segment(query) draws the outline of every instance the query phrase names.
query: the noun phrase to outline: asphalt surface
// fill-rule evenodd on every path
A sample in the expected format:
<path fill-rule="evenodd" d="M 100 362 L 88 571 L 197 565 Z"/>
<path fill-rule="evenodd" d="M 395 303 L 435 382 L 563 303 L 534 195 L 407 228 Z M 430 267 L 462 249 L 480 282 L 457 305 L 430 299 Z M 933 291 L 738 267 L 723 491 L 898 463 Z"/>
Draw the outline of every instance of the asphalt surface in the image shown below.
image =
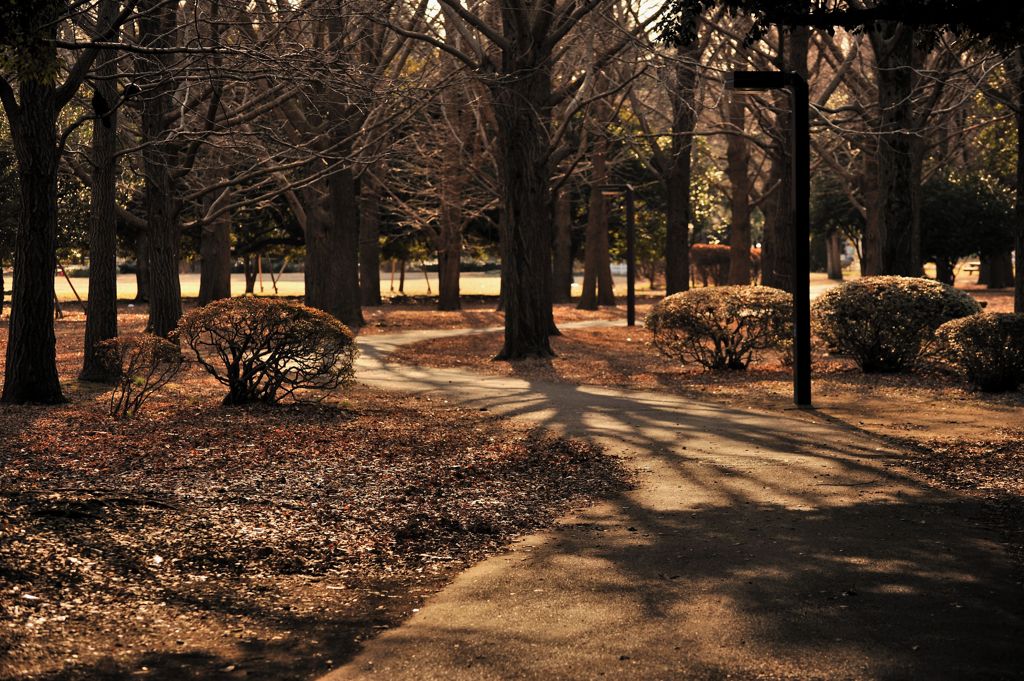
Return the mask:
<path fill-rule="evenodd" d="M 877 441 L 801 410 L 767 414 L 699 403 L 676 396 L 537 382 L 458 371 L 381 363 L 380 356 L 404 343 L 456 332 L 429 331 L 363 338 L 358 377 L 371 386 L 425 395 L 530 421 L 555 431 L 593 439 L 639 473 L 638 489 L 573 516 L 464 572 L 402 625 L 370 641 L 354 661 L 324 677 L 333 681 L 345 679 L 1024 679 L 1024 595 L 1019 574 L 976 503 L 930 486 L 890 465 L 893 454 Z"/>

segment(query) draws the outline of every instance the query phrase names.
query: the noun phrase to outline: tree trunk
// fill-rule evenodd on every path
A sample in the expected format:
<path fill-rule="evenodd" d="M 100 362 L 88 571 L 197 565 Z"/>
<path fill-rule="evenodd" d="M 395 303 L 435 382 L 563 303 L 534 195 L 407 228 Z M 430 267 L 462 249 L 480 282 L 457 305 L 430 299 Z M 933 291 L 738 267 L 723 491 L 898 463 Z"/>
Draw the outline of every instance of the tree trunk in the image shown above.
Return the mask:
<path fill-rule="evenodd" d="M 244 255 L 243 266 L 243 271 L 245 287 L 244 295 L 253 295 L 257 276 L 257 269 L 252 262 L 254 257 L 252 253 Z M 256 258 L 260 257 L 258 254 Z"/>
<path fill-rule="evenodd" d="M 344 167 L 327 177 L 327 210 L 313 212 L 322 214 L 316 217 L 310 217 L 306 235 L 307 258 L 305 271 L 306 293 L 306 304 L 331 314 L 353 329 L 363 325 L 358 275 L 359 225 L 355 184 L 351 169 Z"/>
<path fill-rule="evenodd" d="M 149 299 L 149 243 L 148 230 L 145 228 L 140 228 L 137 233 L 135 239 L 136 271 L 136 281 L 137 289 L 136 296 L 134 300 L 135 304 L 148 303 Z"/>
<path fill-rule="evenodd" d="M 97 113 L 101 119 L 93 122 L 91 153 L 92 163 L 89 239 L 89 289 L 82 370 L 79 375 L 80 380 L 106 382 L 118 378 L 105 368 L 96 350 L 98 343 L 117 336 L 116 203 L 117 153 L 117 110 L 112 110 Z M 117 52 L 105 51 L 97 58 L 95 86 L 98 101 L 115 102 L 118 96 L 115 78 L 117 74 Z M 116 18 L 119 3 L 115 0 L 105 0 L 100 6 L 100 25 L 107 28 Z"/>
<path fill-rule="evenodd" d="M 231 272 L 232 268 L 231 245 L 231 221 L 230 214 L 226 213 L 202 226 L 200 238 L 200 251 L 201 265 L 198 304 L 205 305 L 213 301 L 231 297 Z"/>
<path fill-rule="evenodd" d="M 914 46 L 912 28 L 893 22 L 878 22 L 876 29 L 868 32 L 873 46 L 876 64 L 880 118 L 878 144 L 876 157 L 878 185 L 874 203 L 868 208 L 875 213 L 874 219 L 868 220 L 869 235 L 878 256 L 869 258 L 869 274 L 916 276 L 920 274 L 920 263 L 914 264 L 914 208 L 913 113 L 912 107 Z"/>
<path fill-rule="evenodd" d="M 462 248 L 462 227 L 463 221 L 462 190 L 465 185 L 462 169 L 457 167 L 449 160 L 443 161 L 444 165 L 440 198 L 441 204 L 440 224 L 435 245 L 439 266 L 439 294 L 438 309 L 442 311 L 451 311 L 460 309 L 460 271 Z"/>
<path fill-rule="evenodd" d="M 554 218 L 554 225 L 555 229 L 553 255 L 553 290 L 552 295 L 554 303 L 566 303 L 570 301 L 572 293 L 573 273 L 571 202 L 569 194 L 564 188 L 558 194 L 555 201 Z"/>
<path fill-rule="evenodd" d="M 666 262 L 666 293 L 670 295 L 677 292 L 688 290 L 690 278 L 689 245 L 689 225 L 691 221 L 691 179 L 693 135 L 696 125 L 696 87 L 697 77 L 695 65 L 698 61 L 699 48 L 695 40 L 690 45 L 680 48 L 675 71 L 676 91 L 672 100 L 673 116 L 670 166 L 664 177 L 664 181 L 667 200 L 665 258 Z"/>
<path fill-rule="evenodd" d="M 836 281 L 843 281 L 842 262 L 842 237 L 838 230 L 831 231 L 827 238 L 826 266 L 828 279 Z"/>
<path fill-rule="evenodd" d="M 1014 311 L 1019 314 L 1024 314 L 1024 48 L 1017 48 L 1015 55 L 1016 79 L 1016 110 L 1015 114 L 1017 135 L 1016 188 L 1016 203 L 1015 207 L 1016 219 L 1015 242 Z"/>
<path fill-rule="evenodd" d="M 764 236 L 762 250 L 762 284 L 792 292 L 792 276 L 795 258 L 792 235 L 796 227 L 793 222 L 792 187 L 792 108 L 788 93 L 778 92 L 775 99 L 780 111 L 776 118 L 776 134 L 772 147 L 772 160 L 768 185 L 776 187 L 763 203 L 764 221 Z M 806 78 L 808 74 L 807 63 L 809 31 L 805 26 L 791 29 L 782 49 L 786 68 L 799 74 Z"/>
<path fill-rule="evenodd" d="M 501 243 L 502 265 L 502 294 L 505 311 L 505 334 L 503 347 L 496 358 L 509 360 L 530 357 L 553 357 L 548 336 L 557 331 L 553 319 L 551 299 L 551 279 L 552 211 L 549 126 L 552 91 L 548 61 L 549 53 L 526 59 L 509 77 L 490 82 L 497 125 L 498 162 L 505 229 Z"/>
<path fill-rule="evenodd" d="M 615 301 L 610 264 L 607 201 L 600 188 L 608 183 L 608 175 L 606 159 L 607 149 L 607 138 L 599 132 L 591 154 L 592 164 L 588 217 L 584 248 L 584 274 L 581 295 L 577 307 L 583 310 L 595 310 L 601 305 L 615 305 Z"/>
<path fill-rule="evenodd" d="M 1014 283 L 1014 278 L 1012 257 L 1009 249 L 996 253 L 982 253 L 980 258 L 981 264 L 978 283 L 985 285 L 990 289 L 998 289 L 1012 287 Z"/>
<path fill-rule="evenodd" d="M 936 280 L 943 283 L 953 286 L 955 282 L 955 261 L 945 258 L 938 258 L 936 261 Z"/>
<path fill-rule="evenodd" d="M 746 139 L 739 134 L 727 135 L 727 173 L 731 187 L 730 258 L 728 282 L 735 285 L 748 285 L 751 279 L 751 256 L 750 185 L 749 168 L 750 154 Z M 742 97 L 736 96 L 729 105 L 729 119 L 732 129 L 742 132 L 745 128 L 745 103 Z"/>
<path fill-rule="evenodd" d="M 361 183 L 360 204 L 359 265 L 359 278 L 361 302 L 363 306 L 378 306 L 382 304 L 380 289 L 380 245 L 379 241 L 380 227 L 380 199 L 377 189 L 365 174 Z"/>
<path fill-rule="evenodd" d="M 147 73 L 142 100 L 141 126 L 143 139 L 148 143 L 142 153 L 145 182 L 145 202 L 149 243 L 149 330 L 156 335 L 166 338 L 176 326 L 182 314 L 179 270 L 180 227 L 178 223 L 179 211 L 178 188 L 173 176 L 177 159 L 176 143 L 168 139 L 167 123 L 173 105 L 174 83 L 169 76 L 164 60 L 174 58 L 162 53 L 144 57 L 142 67 Z M 176 28 L 176 5 L 158 0 L 153 0 L 147 4 L 138 21 L 140 42 L 148 48 L 167 49 L 174 47 Z"/>
<path fill-rule="evenodd" d="M 441 244 L 438 250 L 438 258 L 439 268 L 438 272 L 439 280 L 438 284 L 439 294 L 438 309 L 442 311 L 453 311 L 461 308 L 460 289 L 461 239 L 461 229 L 455 234 L 450 234 L 446 242 Z"/>
<path fill-rule="evenodd" d="M 15 247 L 13 291 L 6 352 L 5 380 L 0 401 L 7 403 L 39 403 L 52 404 L 64 402 L 56 365 L 56 344 L 54 328 L 54 281 L 57 220 L 57 179 L 58 157 L 56 125 L 57 115 L 54 86 L 26 77 L 20 84 L 21 103 L 17 112 L 7 111 L 20 181 L 20 217 Z"/>

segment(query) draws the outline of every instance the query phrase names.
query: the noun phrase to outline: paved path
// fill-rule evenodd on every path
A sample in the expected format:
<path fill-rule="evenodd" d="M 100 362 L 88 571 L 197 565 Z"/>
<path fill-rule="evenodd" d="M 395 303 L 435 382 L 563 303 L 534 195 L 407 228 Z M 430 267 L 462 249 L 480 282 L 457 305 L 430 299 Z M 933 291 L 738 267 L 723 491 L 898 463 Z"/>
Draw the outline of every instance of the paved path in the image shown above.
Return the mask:
<path fill-rule="evenodd" d="M 714 679 L 737 678 L 909 679 L 1024 678 L 1024 601 L 1018 576 L 994 533 L 983 526 L 983 509 L 883 466 L 889 454 L 878 442 L 799 411 L 770 415 L 699 403 L 676 396 L 534 382 L 465 372 L 381 364 L 380 353 L 439 332 L 413 332 L 361 339 L 360 379 L 375 387 L 424 393 L 472 408 L 484 408 L 602 443 L 640 473 L 639 488 L 596 506 L 464 572 L 403 625 L 372 640 L 354 661 L 329 675 L 328 679 Z"/>

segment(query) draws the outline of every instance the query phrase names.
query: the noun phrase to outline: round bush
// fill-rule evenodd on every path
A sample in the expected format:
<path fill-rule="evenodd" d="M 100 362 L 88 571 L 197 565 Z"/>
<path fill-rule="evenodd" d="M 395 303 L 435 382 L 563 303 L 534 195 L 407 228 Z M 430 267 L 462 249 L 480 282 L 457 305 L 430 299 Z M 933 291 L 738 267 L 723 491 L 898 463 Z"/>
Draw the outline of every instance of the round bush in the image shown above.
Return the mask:
<path fill-rule="evenodd" d="M 1024 381 L 1024 314 L 998 313 L 981 313 L 944 323 L 936 333 L 938 341 L 938 354 L 945 363 L 984 392 L 999 392 L 1016 390 Z"/>
<path fill-rule="evenodd" d="M 297 391 L 330 391 L 351 383 L 354 374 L 353 367 L 356 351 L 353 334 L 344 324 L 324 312 L 296 303 L 274 299 L 248 296 L 219 300 L 191 311 L 183 316 L 175 333 L 183 345 L 190 349 L 197 362 L 229 389 L 223 403 L 233 405 L 256 402 L 275 403 L 289 397 L 296 399 Z"/>
<path fill-rule="evenodd" d="M 977 313 L 982 308 L 971 296 L 948 285 L 928 279 L 892 276 L 875 276 L 847 282 L 822 294 L 813 304 L 812 317 L 816 334 L 832 349 L 851 356 L 864 372 L 886 372 L 907 371 L 913 368 L 933 338 L 935 330 L 945 322 Z"/>
<path fill-rule="evenodd" d="M 774 288 L 758 286 L 726 286 L 695 289 L 668 296 L 653 307 L 645 322 L 652 334 L 655 347 L 663 354 L 682 363 L 694 362 L 709 370 L 743 370 L 748 366 L 755 353 L 766 349 L 787 347 L 792 337 L 792 300 L 788 293 Z"/>

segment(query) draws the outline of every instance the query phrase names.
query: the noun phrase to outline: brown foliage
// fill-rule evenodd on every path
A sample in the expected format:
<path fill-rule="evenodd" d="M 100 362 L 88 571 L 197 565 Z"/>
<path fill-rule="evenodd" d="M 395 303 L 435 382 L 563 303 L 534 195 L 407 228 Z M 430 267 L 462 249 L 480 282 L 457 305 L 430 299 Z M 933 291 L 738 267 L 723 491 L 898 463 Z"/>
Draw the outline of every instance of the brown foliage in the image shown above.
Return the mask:
<path fill-rule="evenodd" d="M 746 369 L 755 353 L 763 350 L 783 348 L 792 334 L 792 300 L 786 292 L 768 287 L 754 286 L 724 286 L 713 288 L 694 289 L 669 296 L 654 306 L 646 319 L 646 327 L 652 332 L 654 346 L 663 354 L 684 363 L 693 361 L 708 370 Z"/>
<path fill-rule="evenodd" d="M 937 281 L 920 278 L 892 276 L 877 276 L 851 281 L 825 292 L 815 301 L 812 312 L 815 332 L 827 346 L 852 357 L 864 372 L 895 372 L 913 369 L 933 338 L 934 331 L 945 322 L 979 312 L 982 308 L 969 294 Z"/>
<path fill-rule="evenodd" d="M 1001 392 L 1015 390 L 1024 380 L 1024 315 L 1008 313 L 981 313 L 947 322 L 938 329 L 939 354 L 949 366 L 985 392 Z"/>
<path fill-rule="evenodd" d="M 296 391 L 328 392 L 350 384 L 354 375 L 353 364 L 357 352 L 352 332 L 334 317 L 318 310 L 296 303 L 273 299 L 247 296 L 216 301 L 187 313 L 182 319 L 175 333 L 177 338 L 192 351 L 196 362 L 229 389 L 224 404 L 236 405 L 256 402 L 275 403 L 289 397 L 296 399 Z"/>

